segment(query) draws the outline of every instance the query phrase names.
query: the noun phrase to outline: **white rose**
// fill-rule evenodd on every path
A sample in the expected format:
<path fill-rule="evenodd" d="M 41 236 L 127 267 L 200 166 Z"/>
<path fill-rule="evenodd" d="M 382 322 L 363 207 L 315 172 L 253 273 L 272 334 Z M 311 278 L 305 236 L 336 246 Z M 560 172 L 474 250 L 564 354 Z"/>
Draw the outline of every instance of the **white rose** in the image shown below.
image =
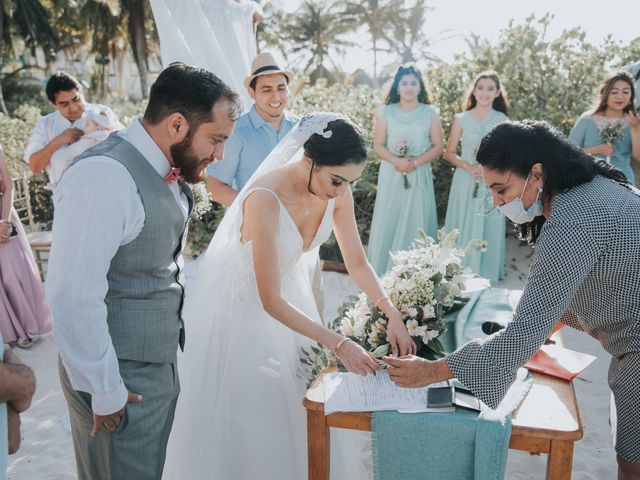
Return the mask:
<path fill-rule="evenodd" d="M 435 310 L 433 306 L 431 305 L 425 305 L 422 307 L 423 313 L 423 319 L 427 319 L 436 317 L 435 316 Z"/>
<path fill-rule="evenodd" d="M 429 341 L 434 339 L 438 337 L 440 333 L 434 330 L 426 330 L 423 335 L 422 339 L 423 343 L 427 344 Z"/>
<path fill-rule="evenodd" d="M 420 336 L 419 325 L 417 321 L 418 320 L 410 320 L 406 322 L 407 332 L 408 330 L 409 335 L 414 336 Z"/>

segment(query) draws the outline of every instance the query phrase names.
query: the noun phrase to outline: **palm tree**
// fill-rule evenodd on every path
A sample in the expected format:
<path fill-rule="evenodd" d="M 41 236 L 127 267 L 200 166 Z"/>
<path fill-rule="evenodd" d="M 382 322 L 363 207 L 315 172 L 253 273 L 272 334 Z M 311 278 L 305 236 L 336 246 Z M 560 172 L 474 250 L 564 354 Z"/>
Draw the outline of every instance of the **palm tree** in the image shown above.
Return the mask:
<path fill-rule="evenodd" d="M 391 33 L 386 39 L 390 51 L 397 52 L 402 63 L 414 62 L 420 59 L 425 59 L 440 63 L 443 61 L 429 50 L 433 43 L 444 40 L 451 37 L 441 36 L 447 34 L 450 30 L 444 30 L 430 37 L 426 35 L 424 27 L 429 13 L 434 8 L 428 6 L 426 0 L 414 0 L 408 3 L 405 2 L 405 7 L 397 10 L 391 22 L 392 26 Z"/>
<path fill-rule="evenodd" d="M 380 41 L 389 39 L 389 33 L 393 27 L 391 19 L 397 18 L 398 14 L 404 7 L 404 0 L 365 0 L 361 1 L 349 0 L 345 0 L 346 11 L 357 18 L 359 23 L 365 24 L 371 37 L 374 62 L 373 65 L 373 72 L 374 86 L 378 83 L 377 60 L 377 56 L 380 49 Z"/>
<path fill-rule="evenodd" d="M 123 53 L 129 45 L 139 73 L 142 98 L 148 97 L 148 37 L 155 29 L 147 0 L 76 0 L 72 2 L 65 0 L 52 0 L 58 5 L 57 10 L 58 23 L 73 32 L 71 36 L 75 40 L 67 47 L 71 49 L 79 43 L 89 43 L 100 67 L 98 83 L 101 97 L 106 94 L 108 66 L 118 53 Z"/>
<path fill-rule="evenodd" d="M 13 53 L 14 39 L 21 38 L 25 43 L 26 47 L 30 49 L 34 55 L 37 48 L 41 48 L 48 61 L 53 59 L 59 47 L 59 40 L 51 26 L 49 13 L 40 0 L 0 0 L 0 73 L 4 65 L 5 55 Z M 0 83 L 0 107 L 4 113 L 8 114 L 4 101 Z"/>
<path fill-rule="evenodd" d="M 81 20 L 82 29 L 86 35 L 91 36 L 92 51 L 96 54 L 96 63 L 100 65 L 98 84 L 101 97 L 105 98 L 108 76 L 108 66 L 111 62 L 111 58 L 115 55 L 117 43 L 123 44 L 126 36 L 125 30 L 122 24 L 119 3 L 108 0 L 85 0 L 79 10 L 78 16 Z"/>
<path fill-rule="evenodd" d="M 346 46 L 352 46 L 353 42 L 347 41 L 343 36 L 352 30 L 356 23 L 354 17 L 341 8 L 342 3 L 336 0 L 328 2 L 313 2 L 306 0 L 296 12 L 286 16 L 282 26 L 284 41 L 291 46 L 288 53 L 299 56 L 302 61 L 307 60 L 302 72 L 308 72 L 313 66 L 315 70 L 322 70 L 326 57 L 336 66 L 331 55 L 334 52 L 342 54 Z"/>
<path fill-rule="evenodd" d="M 148 98 L 148 84 L 147 80 L 148 72 L 148 49 L 146 36 L 145 17 L 145 6 L 149 3 L 145 0 L 121 0 L 121 6 L 128 19 L 127 23 L 129 40 L 133 54 L 139 73 L 142 98 Z"/>
<path fill-rule="evenodd" d="M 257 26 L 256 33 L 256 39 L 259 52 L 265 47 L 270 48 L 277 48 L 283 55 L 286 55 L 286 46 L 283 40 L 281 31 L 285 21 L 285 13 L 279 5 L 269 0 L 259 2 L 263 12 L 263 16 Z"/>

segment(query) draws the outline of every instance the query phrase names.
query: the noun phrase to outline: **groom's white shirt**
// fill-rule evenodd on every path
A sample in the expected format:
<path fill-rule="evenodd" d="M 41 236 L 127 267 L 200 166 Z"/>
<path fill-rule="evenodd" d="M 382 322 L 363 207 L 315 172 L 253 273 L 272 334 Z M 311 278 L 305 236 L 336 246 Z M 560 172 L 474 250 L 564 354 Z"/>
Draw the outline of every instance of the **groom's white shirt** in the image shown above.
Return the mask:
<path fill-rule="evenodd" d="M 122 164 L 102 155 L 83 160 L 64 174 L 54 194 L 55 209 L 52 250 L 49 262 L 46 283 L 47 297 L 55 320 L 54 333 L 59 350 L 73 388 L 91 394 L 93 412 L 101 415 L 115 413 L 127 403 L 127 390 L 120 375 L 117 359 L 107 326 L 107 310 L 104 300 L 108 290 L 107 274 L 111 261 L 120 246 L 128 244 L 136 238 L 143 228 L 145 217 L 144 209 L 133 178 Z M 138 119 L 134 119 L 131 126 L 116 133 L 135 146 L 162 178 L 170 171 L 170 164 L 160 149 L 142 126 Z M 186 218 L 188 214 L 188 201 L 177 182 L 167 184 Z M 180 281 L 184 286 L 183 259 L 180 255 L 178 263 L 181 272 Z"/>

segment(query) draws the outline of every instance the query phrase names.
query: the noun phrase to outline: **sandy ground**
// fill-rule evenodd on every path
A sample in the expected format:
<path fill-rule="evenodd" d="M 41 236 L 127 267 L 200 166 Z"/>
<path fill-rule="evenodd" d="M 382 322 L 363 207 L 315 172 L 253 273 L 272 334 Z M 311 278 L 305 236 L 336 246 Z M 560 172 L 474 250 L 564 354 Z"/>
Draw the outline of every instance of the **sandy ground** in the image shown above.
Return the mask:
<path fill-rule="evenodd" d="M 19 356 L 36 371 L 37 390 L 32 406 L 22 417 L 22 429 L 23 437 L 21 449 L 9 459 L 8 476 L 10 480 L 24 479 L 35 480 L 46 479 L 59 480 L 76 479 L 72 442 L 70 433 L 64 428 L 65 403 L 59 384 L 57 369 L 57 348 L 51 335 L 43 338 L 28 350 L 16 349 Z M 574 382 L 584 428 L 584 438 L 575 445 L 573 467 L 573 478 L 600 480 L 615 478 L 617 470 L 608 421 L 609 390 L 606 381 L 609 358 L 596 341 L 581 333 L 566 329 L 563 334 L 566 347 L 598 356 L 597 360 Z M 505 479 L 545 479 L 546 455 L 535 456 L 522 452 L 510 451 Z M 498 286 L 516 289 L 521 288 L 529 265 L 530 249 L 509 237 L 507 247 L 507 277 Z M 325 272 L 323 276 L 325 295 L 325 318 L 330 319 L 334 317 L 338 307 L 346 296 L 356 292 L 356 288 L 347 275 Z"/>

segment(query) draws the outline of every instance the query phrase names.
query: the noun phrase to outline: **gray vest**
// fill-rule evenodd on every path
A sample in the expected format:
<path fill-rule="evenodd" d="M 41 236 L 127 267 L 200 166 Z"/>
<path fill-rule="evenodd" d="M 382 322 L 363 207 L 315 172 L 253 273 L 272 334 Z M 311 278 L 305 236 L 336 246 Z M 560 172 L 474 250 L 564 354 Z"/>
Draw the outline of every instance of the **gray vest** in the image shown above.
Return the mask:
<path fill-rule="evenodd" d="M 90 156 L 107 156 L 122 164 L 130 173 L 136 185 L 144 207 L 145 221 L 142 230 L 134 240 L 118 249 L 111 262 L 107 277 L 109 288 L 105 299 L 109 332 L 118 358 L 122 359 L 156 363 L 175 362 L 178 344 L 183 347 L 184 332 L 181 314 L 184 297 L 184 288 L 179 279 L 180 272 L 176 260 L 181 252 L 182 240 L 186 227 L 184 216 L 175 198 L 162 178 L 135 147 L 118 135 L 112 134 L 106 141 L 92 148 L 80 157 L 79 161 Z M 180 181 L 180 186 L 189 200 L 189 212 L 194 202 L 191 191 L 184 182 Z"/>

